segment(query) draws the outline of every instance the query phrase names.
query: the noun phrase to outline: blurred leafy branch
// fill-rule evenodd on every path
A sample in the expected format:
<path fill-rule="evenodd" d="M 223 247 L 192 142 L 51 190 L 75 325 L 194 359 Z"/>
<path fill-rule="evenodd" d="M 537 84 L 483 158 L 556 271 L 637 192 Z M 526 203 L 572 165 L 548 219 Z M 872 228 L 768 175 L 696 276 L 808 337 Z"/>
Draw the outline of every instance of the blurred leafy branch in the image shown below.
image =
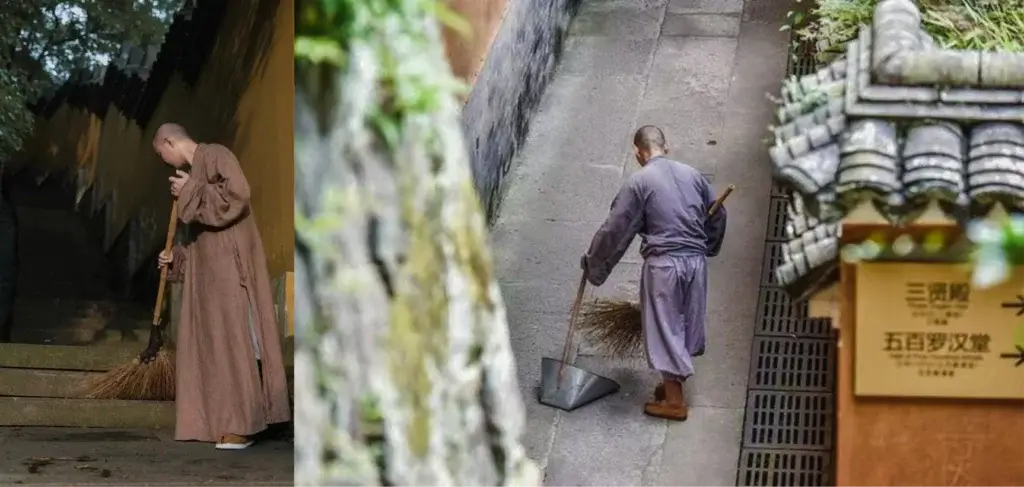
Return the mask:
<path fill-rule="evenodd" d="M 1016 266 L 1024 265 L 1024 217 L 1012 216 L 1004 220 L 978 220 L 971 222 L 968 228 L 968 236 L 975 246 L 972 258 L 974 265 L 974 277 L 975 285 L 982 287 L 988 287 L 1000 284 L 1010 277 L 1012 268 Z"/>
<path fill-rule="evenodd" d="M 432 19 L 459 34 L 468 34 L 468 24 L 439 0 L 300 0 L 296 16 L 295 71 L 297 119 L 296 134 L 296 241 L 309 252 L 297 255 L 298 267 L 344 269 L 348 277 L 362 270 L 340 251 L 345 239 L 366 240 L 364 235 L 342 237 L 342 222 L 373 220 L 381 242 L 372 252 L 389 271 L 378 273 L 399 279 L 436 279 L 445 258 L 440 251 L 441 232 L 447 231 L 440 212 L 444 200 L 436 173 L 442 165 L 465 164 L 452 152 L 459 123 L 443 108 L 465 87 L 446 68 L 428 60 L 444 58 Z M 355 340 L 359 321 L 338 322 L 320 298 L 311 300 L 310 326 L 300 326 L 299 340 L 316 370 L 317 400 L 334 408 L 348 408 L 344 387 L 353 386 L 358 406 L 350 419 L 317 423 L 316 429 L 326 437 L 326 449 L 336 453 L 319 468 L 303 470 L 307 478 L 318 479 L 325 473 L 355 479 L 385 479 L 405 468 L 397 458 L 386 462 L 386 416 L 396 414 L 394 404 L 387 410 L 365 385 L 354 385 L 353 375 L 374 374 L 380 388 L 397 387 L 415 412 L 408 426 L 408 445 L 389 447 L 396 458 L 395 448 L 424 452 L 432 421 L 423 399 L 429 392 L 428 364 L 438 363 L 448 321 L 422 311 L 446 311 L 436 299 L 441 288 L 420 285 L 390 292 L 389 340 L 383 350 L 361 350 L 403 370 L 394 376 L 363 362 L 352 368 L 367 367 L 360 373 L 327 371 L 336 359 L 318 346 L 334 339 Z M 312 270 L 309 286 L 318 293 L 349 297 L 357 291 Z M 349 440 L 329 431 L 348 421 L 356 423 Z M 393 183 L 399 188 L 395 194 L 377 193 Z M 399 270 L 392 253 L 404 256 Z"/>
<path fill-rule="evenodd" d="M 354 42 L 372 39 L 387 27 L 379 22 L 417 22 L 424 12 L 431 14 L 444 26 L 462 36 L 467 36 L 471 30 L 468 22 L 449 8 L 443 0 L 311 0 L 300 3 L 297 21 L 295 47 L 297 90 L 315 99 L 321 128 L 326 128 L 336 106 L 335 82 L 339 73 L 346 70 L 350 51 Z M 413 73 L 406 70 L 396 62 L 392 46 L 370 42 L 381 69 L 380 78 L 381 95 L 370 117 L 378 135 L 392 147 L 397 143 L 399 127 L 404 116 L 410 113 L 422 113 L 431 111 L 438 97 L 449 92 L 459 93 L 467 89 L 459 81 L 428 73 Z M 429 41 L 415 36 L 416 29 L 406 28 L 398 30 L 409 35 L 402 41 L 421 44 Z"/>
<path fill-rule="evenodd" d="M 159 43 L 182 0 L 26 0 L 5 2 L 0 20 L 0 165 L 20 150 L 33 128 L 34 116 L 29 107 L 44 92 L 66 81 L 76 69 L 89 69 L 104 63 L 126 43 L 136 45 Z"/>

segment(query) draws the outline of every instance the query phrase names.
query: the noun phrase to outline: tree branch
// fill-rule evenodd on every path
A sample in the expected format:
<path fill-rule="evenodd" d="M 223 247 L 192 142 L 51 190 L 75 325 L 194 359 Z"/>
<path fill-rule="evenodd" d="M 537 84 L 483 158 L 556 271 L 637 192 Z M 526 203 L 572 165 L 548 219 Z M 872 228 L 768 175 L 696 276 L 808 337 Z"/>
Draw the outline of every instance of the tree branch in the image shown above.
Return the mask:
<path fill-rule="evenodd" d="M 319 83 L 319 70 L 303 70 L 295 77 L 296 237 L 305 244 L 296 257 L 296 437 L 296 485 L 540 485 L 539 473 L 520 443 L 525 416 L 515 372 L 501 295 L 491 265 L 484 219 L 474 188 L 455 95 L 457 84 L 447 68 L 439 28 L 423 2 L 371 2 L 342 0 L 341 7 L 356 10 L 350 38 L 336 39 L 346 58 L 346 67 L 332 69 L 331 83 Z M 323 91 L 336 90 L 331 115 L 321 122 Z"/>

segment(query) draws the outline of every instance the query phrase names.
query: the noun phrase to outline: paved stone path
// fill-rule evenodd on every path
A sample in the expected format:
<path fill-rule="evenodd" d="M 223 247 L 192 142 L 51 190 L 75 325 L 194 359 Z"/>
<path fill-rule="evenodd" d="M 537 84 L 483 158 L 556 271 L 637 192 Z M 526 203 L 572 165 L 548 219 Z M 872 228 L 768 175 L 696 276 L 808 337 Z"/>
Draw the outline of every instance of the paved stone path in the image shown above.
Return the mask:
<path fill-rule="evenodd" d="M 208 443 L 173 441 L 171 432 L 95 428 L 3 427 L 0 431 L 0 485 L 151 485 L 221 485 L 293 485 L 294 448 L 290 441 L 280 440 L 260 441 L 247 450 L 228 452 L 216 450 Z"/>
<path fill-rule="evenodd" d="M 770 174 L 764 142 L 772 116 L 765 93 L 776 92 L 785 71 L 788 34 L 779 30 L 790 4 L 783 0 L 587 0 L 575 22 L 558 71 L 531 126 L 529 139 L 521 150 L 492 236 L 528 418 L 527 448 L 545 469 L 547 485 L 734 485 L 741 440 L 752 337 L 768 209 Z M 656 124 L 665 129 L 673 156 L 710 175 L 719 190 L 732 183 L 738 188 L 729 201 L 730 223 L 722 253 L 711 262 L 707 356 L 697 360 L 697 375 L 685 385 L 691 411 L 687 423 L 671 423 L 644 417 L 642 408 L 658 379 L 642 364 L 615 363 L 580 351 L 576 364 L 619 381 L 623 389 L 617 394 L 571 413 L 558 412 L 536 402 L 541 357 L 559 357 L 579 275 L 578 262 L 624 177 L 636 168 L 629 145 L 633 130 L 643 124 Z M 640 257 L 632 249 L 604 286 L 587 292 L 592 296 L 635 297 Z"/>

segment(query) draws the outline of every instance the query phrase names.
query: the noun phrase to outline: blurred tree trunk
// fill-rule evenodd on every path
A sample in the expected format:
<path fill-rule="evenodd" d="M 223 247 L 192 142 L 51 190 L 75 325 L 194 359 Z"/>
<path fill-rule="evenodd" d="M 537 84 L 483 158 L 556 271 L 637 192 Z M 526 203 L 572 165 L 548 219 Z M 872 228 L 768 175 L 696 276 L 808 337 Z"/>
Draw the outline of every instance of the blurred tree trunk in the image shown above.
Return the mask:
<path fill-rule="evenodd" d="M 473 184 L 459 123 L 458 84 L 449 71 L 436 16 L 447 13 L 433 0 L 318 0 L 299 3 L 296 51 L 296 369 L 296 483 L 307 485 L 539 485 L 540 476 L 519 442 L 525 421 L 501 295 L 492 271 L 485 222 Z"/>

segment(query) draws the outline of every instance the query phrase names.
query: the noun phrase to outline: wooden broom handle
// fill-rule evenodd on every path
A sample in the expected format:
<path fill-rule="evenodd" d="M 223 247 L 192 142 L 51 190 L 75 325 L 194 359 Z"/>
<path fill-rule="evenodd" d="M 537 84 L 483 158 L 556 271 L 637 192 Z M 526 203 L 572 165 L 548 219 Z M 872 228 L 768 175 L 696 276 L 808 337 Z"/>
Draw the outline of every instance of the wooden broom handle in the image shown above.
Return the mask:
<path fill-rule="evenodd" d="M 569 358 L 578 315 L 580 310 L 587 280 L 587 273 L 584 269 L 578 288 L 577 295 L 573 304 L 566 338 L 563 350 L 562 359 L 559 367 L 558 378 L 559 384 L 561 383 L 564 367 Z"/>
<path fill-rule="evenodd" d="M 728 197 L 735 189 L 735 185 L 730 184 L 725 190 L 714 202 L 708 212 L 709 217 L 713 215 L 724 203 Z"/>
<path fill-rule="evenodd" d="M 159 326 L 161 319 L 163 304 L 168 273 L 170 265 L 162 267 L 161 271 L 153 317 L 153 326 Z M 177 200 L 173 200 L 172 204 L 164 252 L 171 252 L 173 246 L 177 220 Z"/>

